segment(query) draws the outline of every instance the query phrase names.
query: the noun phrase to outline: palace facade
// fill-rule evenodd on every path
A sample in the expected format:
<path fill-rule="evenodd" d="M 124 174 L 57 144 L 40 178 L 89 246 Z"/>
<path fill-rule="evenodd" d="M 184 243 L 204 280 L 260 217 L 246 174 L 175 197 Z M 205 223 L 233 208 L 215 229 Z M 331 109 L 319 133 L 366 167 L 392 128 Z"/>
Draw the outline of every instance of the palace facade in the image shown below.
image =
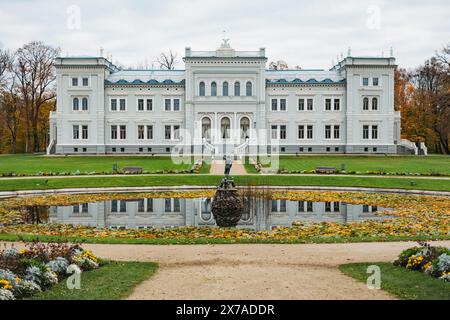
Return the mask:
<path fill-rule="evenodd" d="M 212 51 L 196 51 L 186 48 L 184 58 L 185 70 L 121 70 L 103 57 L 61 57 L 56 59 L 57 89 L 57 110 L 50 115 L 50 143 L 47 152 L 51 154 L 169 154 L 175 151 L 187 154 L 210 153 L 217 155 L 240 152 L 275 152 L 282 154 L 334 153 L 397 153 L 413 150 L 415 145 L 406 145 L 400 138 L 400 113 L 394 110 L 394 73 L 396 66 L 395 57 L 356 57 L 349 55 L 329 70 L 310 69 L 292 70 L 268 70 L 265 48 L 254 51 L 235 51 L 225 40 L 219 49 Z"/>

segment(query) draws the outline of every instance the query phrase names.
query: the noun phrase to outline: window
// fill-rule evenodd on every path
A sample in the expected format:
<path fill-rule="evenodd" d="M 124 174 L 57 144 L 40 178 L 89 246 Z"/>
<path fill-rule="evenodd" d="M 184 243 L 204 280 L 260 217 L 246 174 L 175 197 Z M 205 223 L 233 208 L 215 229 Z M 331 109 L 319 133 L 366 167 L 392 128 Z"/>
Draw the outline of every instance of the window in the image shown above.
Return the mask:
<path fill-rule="evenodd" d="M 286 125 L 280 125 L 280 139 L 285 140 L 286 138 Z"/>
<path fill-rule="evenodd" d="M 307 99 L 307 109 L 308 111 L 312 111 L 313 109 L 313 99 Z"/>
<path fill-rule="evenodd" d="M 211 85 L 211 96 L 217 96 L 217 84 L 216 82 L 212 82 Z"/>
<path fill-rule="evenodd" d="M 83 111 L 87 111 L 88 109 L 88 100 L 85 96 L 83 99 L 82 97 L 82 109 Z"/>
<path fill-rule="evenodd" d="M 117 99 L 111 99 L 111 111 L 117 111 Z"/>
<path fill-rule="evenodd" d="M 81 205 L 82 211 L 82 213 L 88 213 L 88 203 L 85 203 Z"/>
<path fill-rule="evenodd" d="M 126 126 L 124 125 L 120 125 L 120 139 L 124 140 L 125 138 L 126 140 Z"/>
<path fill-rule="evenodd" d="M 375 96 L 373 99 L 372 97 L 372 110 L 378 110 L 378 100 Z"/>
<path fill-rule="evenodd" d="M 373 125 L 372 128 L 372 139 L 378 139 L 378 127 L 377 125 Z"/>
<path fill-rule="evenodd" d="M 277 139 L 277 132 L 278 130 L 276 125 L 272 125 L 271 128 L 271 135 L 272 139 Z"/>
<path fill-rule="evenodd" d="M 166 124 L 165 129 L 165 138 L 166 140 L 170 140 L 171 138 L 171 126 L 167 126 Z"/>
<path fill-rule="evenodd" d="M 286 212 L 286 200 L 279 200 L 280 202 L 280 212 Z"/>
<path fill-rule="evenodd" d="M 86 139 L 84 140 L 88 139 L 88 127 L 87 125 L 83 125 L 82 128 L 82 139 Z"/>
<path fill-rule="evenodd" d="M 340 99 L 334 99 L 334 109 L 335 111 L 339 111 L 340 109 Z"/>
<path fill-rule="evenodd" d="M 327 111 L 331 110 L 331 101 L 333 100 L 329 99 L 326 99 L 325 102 L 325 110 L 327 110 Z"/>
<path fill-rule="evenodd" d="M 200 82 L 199 85 L 199 96 L 205 96 L 205 84 L 204 82 Z"/>
<path fill-rule="evenodd" d="M 234 87 L 234 95 L 236 96 L 240 96 L 240 84 L 239 82 L 235 82 Z"/>
<path fill-rule="evenodd" d="M 144 125 L 138 125 L 138 139 L 142 140 L 143 138 L 144 140 Z"/>
<path fill-rule="evenodd" d="M 211 119 L 207 117 L 203 117 L 202 120 L 202 138 L 210 139 L 211 123 Z"/>
<path fill-rule="evenodd" d="M 299 125 L 298 128 L 298 139 L 304 139 L 305 137 L 305 126 L 303 125 Z"/>
<path fill-rule="evenodd" d="M 73 125 L 73 139 L 75 140 L 79 139 L 79 125 Z"/>
<path fill-rule="evenodd" d="M 331 212 L 331 202 L 325 202 L 325 212 Z"/>
<path fill-rule="evenodd" d="M 89 83 L 88 78 L 83 78 L 82 81 L 82 85 L 84 86 L 88 86 L 88 81 Z"/>
<path fill-rule="evenodd" d="M 304 107 L 305 101 L 304 99 L 299 99 L 298 102 L 298 110 L 300 111 L 304 111 Z"/>
<path fill-rule="evenodd" d="M 373 87 L 374 86 L 378 86 L 379 84 L 379 78 L 378 77 L 374 77 L 372 80 Z"/>
<path fill-rule="evenodd" d="M 74 98 L 73 101 L 73 109 L 74 111 L 78 111 L 79 109 L 79 100 L 78 98 Z"/>
<path fill-rule="evenodd" d="M 145 199 L 147 200 L 147 212 L 153 212 L 153 200 L 154 199 L 150 198 Z"/>
<path fill-rule="evenodd" d="M 125 111 L 126 109 L 126 100 L 124 99 L 120 99 L 120 111 Z"/>
<path fill-rule="evenodd" d="M 180 111 L 180 99 L 174 99 L 173 111 Z"/>
<path fill-rule="evenodd" d="M 138 111 L 144 111 L 144 99 L 138 99 Z"/>
<path fill-rule="evenodd" d="M 340 139 L 340 127 L 339 125 L 335 125 L 334 128 L 334 139 Z M 339 150 L 334 150 L 337 151 Z"/>
<path fill-rule="evenodd" d="M 117 212 L 118 210 L 118 200 L 112 200 L 111 203 L 111 212 Z"/>
<path fill-rule="evenodd" d="M 277 111 L 278 107 L 277 108 L 278 100 L 276 99 L 272 99 L 272 104 L 271 102 L 272 107 L 272 111 Z"/>
<path fill-rule="evenodd" d="M 369 126 L 367 125 L 363 125 L 363 139 L 369 139 Z"/>
<path fill-rule="evenodd" d="M 79 213 L 80 212 L 79 208 L 80 209 L 79 205 L 73 205 L 72 210 L 73 213 Z"/>
<path fill-rule="evenodd" d="M 78 86 L 78 78 L 72 78 L 72 86 Z"/>
<path fill-rule="evenodd" d="M 171 99 L 165 99 L 165 111 L 170 111 L 171 109 Z"/>
<path fill-rule="evenodd" d="M 307 211 L 309 212 L 313 212 L 313 202 L 307 202 Z"/>
<path fill-rule="evenodd" d="M 147 99 L 146 102 L 147 111 L 152 111 L 153 109 L 153 100 L 151 99 Z"/>
<path fill-rule="evenodd" d="M 145 211 L 145 204 L 144 199 L 139 199 L 138 202 L 138 212 L 142 213 L 143 212 Z"/>
<path fill-rule="evenodd" d="M 171 212 L 171 200 L 170 198 L 166 198 L 165 201 L 165 212 Z"/>
<path fill-rule="evenodd" d="M 112 125 L 111 128 L 111 139 L 115 140 L 115 138 L 116 140 L 118 136 L 117 133 L 117 125 Z"/>
<path fill-rule="evenodd" d="M 120 200 L 122 201 L 119 201 L 120 212 L 122 212 L 122 213 L 127 211 L 126 201 Z"/>
<path fill-rule="evenodd" d="M 340 203 L 338 202 L 334 202 L 333 205 L 333 211 L 335 212 L 339 212 L 340 210 Z"/>
<path fill-rule="evenodd" d="M 152 138 L 153 140 L 153 125 L 148 125 L 146 126 L 147 130 L 147 139 L 151 140 Z"/>
<path fill-rule="evenodd" d="M 363 79 L 363 86 L 368 86 L 369 84 L 369 78 L 365 77 Z"/>
<path fill-rule="evenodd" d="M 180 212 L 180 199 L 178 198 L 174 198 L 173 201 L 173 212 Z"/>
<path fill-rule="evenodd" d="M 230 126 L 231 122 L 230 119 L 231 118 L 225 117 L 221 119 L 221 135 L 222 139 L 229 139 L 230 137 Z"/>
<path fill-rule="evenodd" d="M 272 200 L 271 203 L 271 212 L 276 212 L 278 211 L 277 200 Z"/>
<path fill-rule="evenodd" d="M 223 93 L 222 91 L 223 96 L 227 96 L 229 95 L 228 90 L 229 87 L 228 82 L 224 82 L 223 85 Z"/>
<path fill-rule="evenodd" d="M 325 128 L 325 139 L 331 139 L 331 127 L 330 125 L 326 125 Z"/>
<path fill-rule="evenodd" d="M 250 81 L 246 83 L 246 96 L 250 96 L 254 95 L 252 93 L 252 84 Z"/>
<path fill-rule="evenodd" d="M 363 110 L 369 110 L 369 100 L 366 96 L 363 100 Z"/>
<path fill-rule="evenodd" d="M 173 125 L 174 136 L 174 140 L 179 140 L 180 138 L 180 127 L 179 125 L 175 125 L 174 127 Z"/>
<path fill-rule="evenodd" d="M 313 127 L 312 125 L 308 125 L 307 128 L 307 139 L 313 139 Z"/>
<path fill-rule="evenodd" d="M 305 210 L 304 206 L 304 202 L 302 201 L 298 201 L 298 212 L 304 212 Z"/>
<path fill-rule="evenodd" d="M 280 111 L 286 111 L 286 99 L 281 99 L 280 102 Z"/>

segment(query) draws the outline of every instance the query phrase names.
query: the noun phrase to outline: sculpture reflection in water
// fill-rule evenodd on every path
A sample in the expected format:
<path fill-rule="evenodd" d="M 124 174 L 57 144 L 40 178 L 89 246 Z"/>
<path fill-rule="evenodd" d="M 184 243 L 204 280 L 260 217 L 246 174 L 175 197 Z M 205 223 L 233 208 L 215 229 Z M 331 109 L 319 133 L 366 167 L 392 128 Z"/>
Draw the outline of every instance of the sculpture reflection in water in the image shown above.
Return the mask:
<path fill-rule="evenodd" d="M 212 213 L 216 222 L 217 226 L 222 227 L 236 227 L 239 221 L 241 220 L 244 209 L 244 206 L 241 195 L 239 193 L 232 179 L 227 177 L 223 178 L 219 187 L 218 187 L 212 202 Z"/>

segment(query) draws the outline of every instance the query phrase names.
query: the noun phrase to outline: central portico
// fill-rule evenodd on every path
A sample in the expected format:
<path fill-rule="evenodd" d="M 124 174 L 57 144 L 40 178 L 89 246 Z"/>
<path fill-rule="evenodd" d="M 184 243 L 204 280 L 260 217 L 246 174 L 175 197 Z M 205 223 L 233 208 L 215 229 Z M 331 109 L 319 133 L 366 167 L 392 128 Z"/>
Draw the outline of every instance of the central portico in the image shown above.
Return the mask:
<path fill-rule="evenodd" d="M 193 124 L 192 128 L 185 128 L 190 132 L 194 132 L 194 148 L 198 148 L 206 144 L 216 148 L 216 152 L 222 153 L 225 151 L 229 152 L 241 145 L 252 136 L 253 129 L 265 128 L 265 68 L 267 60 L 263 47 L 258 51 L 237 51 L 231 48 L 226 38 L 216 51 L 193 51 L 187 47 L 185 52 L 186 80 L 185 86 L 186 98 L 186 124 Z"/>

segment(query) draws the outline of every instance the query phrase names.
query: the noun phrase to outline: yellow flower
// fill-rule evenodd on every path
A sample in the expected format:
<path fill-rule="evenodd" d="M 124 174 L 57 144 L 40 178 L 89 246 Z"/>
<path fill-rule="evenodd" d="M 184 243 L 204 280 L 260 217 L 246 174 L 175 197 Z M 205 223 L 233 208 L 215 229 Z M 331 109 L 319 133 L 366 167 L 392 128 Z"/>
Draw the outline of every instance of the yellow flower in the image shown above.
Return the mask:
<path fill-rule="evenodd" d="M 4 289 L 9 290 L 13 288 L 9 281 L 7 280 L 2 279 L 1 281 L 0 279 L 0 284 L 3 288 Z"/>
<path fill-rule="evenodd" d="M 19 251 L 20 252 L 18 253 L 22 255 L 27 253 L 29 251 L 25 249 L 23 249 Z"/>

